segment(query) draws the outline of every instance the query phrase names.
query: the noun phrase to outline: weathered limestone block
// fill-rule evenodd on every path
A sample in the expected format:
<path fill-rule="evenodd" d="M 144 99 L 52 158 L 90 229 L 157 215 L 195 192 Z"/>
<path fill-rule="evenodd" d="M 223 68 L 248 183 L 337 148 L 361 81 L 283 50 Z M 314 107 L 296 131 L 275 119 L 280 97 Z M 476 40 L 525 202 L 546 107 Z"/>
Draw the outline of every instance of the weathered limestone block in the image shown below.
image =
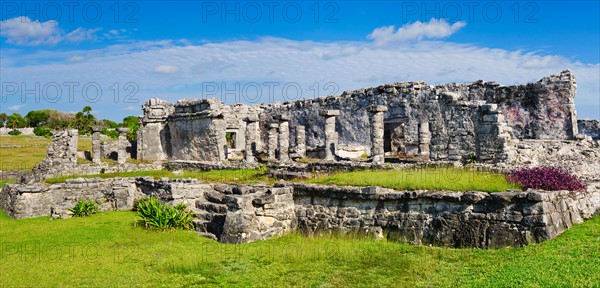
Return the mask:
<path fill-rule="evenodd" d="M 324 110 L 320 112 L 321 116 L 325 117 L 325 156 L 324 160 L 331 161 L 336 159 L 336 152 L 338 145 L 338 136 L 336 130 L 336 116 L 340 115 L 340 110 Z"/>
<path fill-rule="evenodd" d="M 224 113 L 223 104 L 219 101 L 215 99 L 184 99 L 178 101 L 175 105 L 175 111 L 169 118 L 168 126 L 171 151 L 171 155 L 170 159 L 179 160 L 210 161 L 224 161 L 227 156 L 227 144 L 226 140 L 227 124 Z"/>
<path fill-rule="evenodd" d="M 283 161 L 288 161 L 289 159 L 289 123 L 290 117 L 287 115 L 283 114 L 278 116 L 279 122 L 278 148 L 278 160 Z"/>
<path fill-rule="evenodd" d="M 268 129 L 267 158 L 268 161 L 275 161 L 276 159 L 276 152 L 278 144 L 278 132 L 279 124 L 273 123 L 272 123 L 268 125 Z"/>
<path fill-rule="evenodd" d="M 429 122 L 424 122 L 419 124 L 419 147 L 420 155 L 429 158 L 430 150 L 429 145 L 430 147 L 431 135 L 429 128 Z"/>
<path fill-rule="evenodd" d="M 102 155 L 101 150 L 101 146 L 100 135 L 101 127 L 97 126 L 93 126 L 92 129 L 92 161 L 97 164 L 100 164 L 101 162 Z"/>
<path fill-rule="evenodd" d="M 168 117 L 174 113 L 174 107 L 172 103 L 155 98 L 151 98 L 142 107 L 144 115 L 140 120 L 140 127 L 137 133 L 137 158 L 141 160 L 159 161 L 169 159 L 171 148 L 169 128 L 166 123 Z"/>
<path fill-rule="evenodd" d="M 117 130 L 115 131 L 119 132 L 118 145 L 117 152 L 118 158 L 117 156 L 117 161 L 120 165 L 125 163 L 127 158 L 127 154 L 126 149 L 129 143 L 128 139 L 127 138 L 127 134 L 130 130 L 129 128 L 121 127 L 115 129 Z"/>
<path fill-rule="evenodd" d="M 306 136 L 305 127 L 300 125 L 299 125 L 297 126 L 296 127 L 296 154 L 298 158 L 301 158 L 306 157 Z"/>
<path fill-rule="evenodd" d="M 246 162 L 251 163 L 256 162 L 255 154 L 257 150 L 258 145 L 259 133 L 259 117 L 247 117 L 243 119 L 246 123 L 245 159 Z"/>
<path fill-rule="evenodd" d="M 381 105 L 376 105 L 368 107 L 368 112 L 370 113 L 371 133 L 371 144 L 372 142 L 371 152 L 372 162 L 376 164 L 384 164 L 384 118 L 384 112 L 388 111 L 388 107 Z"/>

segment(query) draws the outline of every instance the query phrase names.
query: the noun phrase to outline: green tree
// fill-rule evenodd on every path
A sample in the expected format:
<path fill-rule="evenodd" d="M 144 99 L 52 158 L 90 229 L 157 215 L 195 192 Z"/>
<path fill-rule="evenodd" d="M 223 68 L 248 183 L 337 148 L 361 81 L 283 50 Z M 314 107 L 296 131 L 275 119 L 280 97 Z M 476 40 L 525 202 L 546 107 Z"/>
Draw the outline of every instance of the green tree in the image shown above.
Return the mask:
<path fill-rule="evenodd" d="M 0 113 L 0 126 L 4 126 L 3 127 L 7 124 L 5 122 L 7 121 L 8 115 L 5 113 Z"/>
<path fill-rule="evenodd" d="M 50 115 L 49 110 L 34 110 L 34 111 L 27 112 L 29 113 L 25 116 L 25 118 L 31 127 L 36 127 L 45 125 L 50 117 Z"/>
<path fill-rule="evenodd" d="M 136 141 L 137 139 L 137 132 L 139 128 L 139 118 L 134 116 L 128 116 L 124 118 L 122 123 L 121 124 L 122 127 L 126 127 L 130 129 L 130 130 L 127 134 L 127 136 L 128 140 L 132 141 Z"/>
<path fill-rule="evenodd" d="M 27 126 L 27 122 L 19 113 L 15 112 L 14 113 L 7 117 L 7 126 L 8 126 L 14 129 L 17 128 L 23 128 Z"/>

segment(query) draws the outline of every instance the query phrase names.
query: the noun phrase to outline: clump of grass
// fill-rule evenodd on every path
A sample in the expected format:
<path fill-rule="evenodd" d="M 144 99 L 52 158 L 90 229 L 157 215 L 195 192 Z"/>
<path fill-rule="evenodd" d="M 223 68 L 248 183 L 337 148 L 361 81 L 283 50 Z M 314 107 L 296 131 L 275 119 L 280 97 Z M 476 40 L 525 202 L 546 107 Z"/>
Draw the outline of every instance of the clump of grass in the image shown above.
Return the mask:
<path fill-rule="evenodd" d="M 145 228 L 163 230 L 178 229 L 191 230 L 193 227 L 192 218 L 194 214 L 188 210 L 186 205 L 182 203 L 177 204 L 175 207 L 167 205 L 158 199 L 153 197 L 149 197 L 147 198 L 143 198 L 138 201 L 135 206 L 139 219 L 137 223 Z"/>
<path fill-rule="evenodd" d="M 97 200 L 93 199 L 80 199 L 75 205 L 74 207 L 69 209 L 70 212 L 73 213 L 72 217 L 84 217 L 89 216 L 98 212 Z"/>
<path fill-rule="evenodd" d="M 11 178 L 6 178 L 4 179 L 0 179 L 0 188 L 4 187 L 6 184 L 10 184 L 15 182 L 15 179 Z"/>
<path fill-rule="evenodd" d="M 274 180 L 264 176 L 264 171 L 257 169 L 231 169 L 229 170 L 215 170 L 202 172 L 198 171 L 185 171 L 180 174 L 174 174 L 173 172 L 166 170 L 157 170 L 139 171 L 121 172 L 107 173 L 88 175 L 80 175 L 76 174 L 57 177 L 46 179 L 46 183 L 53 184 L 65 182 L 67 179 L 82 178 L 100 178 L 131 177 L 143 177 L 150 176 L 158 179 L 163 177 L 174 178 L 193 178 L 209 182 L 222 182 L 245 183 L 270 182 Z"/>
<path fill-rule="evenodd" d="M 364 186 L 378 186 L 400 190 L 440 190 L 469 191 L 474 190 L 488 192 L 501 192 L 510 189 L 520 189 L 517 185 L 508 183 L 503 174 L 488 172 L 484 172 L 467 169 L 453 168 L 432 168 L 393 170 L 375 171 L 370 170 L 366 171 L 358 171 L 338 173 L 307 180 L 308 183 L 335 185 Z"/>

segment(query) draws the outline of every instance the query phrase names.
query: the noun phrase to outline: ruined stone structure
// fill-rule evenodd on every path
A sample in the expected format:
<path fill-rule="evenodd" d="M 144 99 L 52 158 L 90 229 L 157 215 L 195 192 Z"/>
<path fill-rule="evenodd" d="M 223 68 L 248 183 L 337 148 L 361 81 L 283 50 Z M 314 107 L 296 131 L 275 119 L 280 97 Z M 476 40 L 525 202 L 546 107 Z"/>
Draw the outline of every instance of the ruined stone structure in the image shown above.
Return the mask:
<path fill-rule="evenodd" d="M 225 105 L 214 99 L 183 99 L 174 104 L 157 99 L 150 99 L 143 107 L 142 127 L 138 133 L 138 156 L 143 160 L 222 161 L 232 159 L 287 161 L 291 158 L 312 157 L 330 161 L 344 159 L 360 159 L 365 153 L 374 164 L 384 163 L 384 158 L 396 158 L 417 161 L 461 161 L 473 156 L 481 162 L 497 163 L 509 161 L 517 141 L 530 139 L 551 140 L 572 140 L 578 136 L 577 118 L 573 103 L 576 91 L 576 81 L 570 71 L 564 71 L 560 74 L 546 77 L 535 83 L 515 86 L 501 86 L 493 82 L 477 81 L 471 84 L 428 85 L 422 82 L 397 83 L 371 88 L 345 92 L 337 96 L 267 105 Z M 253 142 L 250 146 L 246 145 L 246 138 Z"/>
<path fill-rule="evenodd" d="M 417 244 L 431 244 L 439 246 L 492 248 L 524 245 L 551 239 L 568 228 L 589 218 L 600 210 L 600 184 L 590 185 L 587 191 L 578 192 L 568 191 L 539 191 L 488 193 L 475 191 L 463 192 L 441 191 L 398 191 L 376 187 L 343 187 L 306 184 L 258 185 L 208 184 L 196 179 L 155 180 L 150 177 L 139 178 L 85 179 L 71 179 L 63 183 L 47 186 L 8 184 L 0 195 L 0 208 L 16 219 L 40 216 L 69 217 L 68 210 L 80 199 L 93 197 L 101 202 L 101 210 L 120 210 L 131 209 L 134 199 L 151 195 L 172 204 L 184 203 L 197 214 L 196 227 L 200 234 L 227 243 L 245 243 L 283 235 L 297 229 L 309 233 L 328 233 L 332 231 L 351 233 L 367 233 L 375 236 Z"/>
<path fill-rule="evenodd" d="M 267 105 L 226 105 L 214 99 L 183 99 L 173 104 L 159 99 L 151 99 L 142 106 L 144 111 L 136 147 L 126 140 L 127 128 L 119 128 L 119 142 L 101 143 L 98 126 L 93 129 L 91 159 L 94 164 L 77 164 L 77 130 L 55 133 L 46 159 L 16 184 L 7 184 L 0 192 L 0 208 L 15 218 L 44 216 L 69 217 L 68 211 L 79 199 L 92 197 L 102 202 L 101 210 L 130 210 L 135 199 L 153 195 L 171 204 L 184 203 L 198 215 L 195 225 L 200 234 L 227 243 L 244 243 L 283 235 L 297 229 L 309 234 L 329 231 L 356 232 L 419 244 L 430 244 L 444 246 L 489 248 L 524 245 L 553 238 L 566 229 L 600 212 L 600 126 L 597 121 L 577 121 L 573 101 L 576 89 L 575 78 L 568 70 L 533 83 L 516 86 L 501 86 L 492 82 L 479 81 L 469 84 L 427 85 L 421 82 L 399 83 L 346 92 L 339 96 Z M 282 180 L 317 172 L 379 168 L 394 169 L 426 165 L 454 165 L 476 159 L 472 167 L 503 172 L 521 166 L 558 166 L 575 173 L 588 184 L 587 191 L 516 191 L 500 193 L 437 191 L 398 191 L 376 187 L 344 187 L 281 183 L 274 185 L 244 185 L 205 183 L 197 179 L 155 179 L 150 178 L 70 179 L 64 183 L 49 185 L 42 182 L 47 178 L 64 175 L 159 169 L 203 171 L 236 168 L 258 168 L 260 162 L 267 164 L 270 174 Z M 152 164 L 132 164 L 125 161 L 134 146 L 137 150 L 137 159 L 156 162 Z M 100 160 L 108 154 L 115 154 L 118 165 L 109 167 Z M 296 161 L 306 157 L 317 158 L 324 161 Z"/>

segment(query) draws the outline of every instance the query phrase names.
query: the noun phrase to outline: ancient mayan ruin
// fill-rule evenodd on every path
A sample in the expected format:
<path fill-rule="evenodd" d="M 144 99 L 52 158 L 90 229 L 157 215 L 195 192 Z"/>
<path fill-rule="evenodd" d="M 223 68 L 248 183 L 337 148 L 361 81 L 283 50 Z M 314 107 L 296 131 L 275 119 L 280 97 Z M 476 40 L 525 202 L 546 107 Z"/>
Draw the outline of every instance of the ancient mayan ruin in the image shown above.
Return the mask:
<path fill-rule="evenodd" d="M 468 84 L 429 85 L 422 82 L 397 83 L 346 92 L 338 96 L 259 105 L 226 105 L 215 99 L 185 99 L 172 103 L 155 98 L 144 103 L 137 143 L 133 145 L 124 137 L 128 130 L 121 128 L 116 150 L 119 166 L 108 167 L 100 161 L 103 156 L 98 128 L 92 136 L 91 164 L 76 164 L 77 131 L 56 132 L 46 160 L 15 184 L 7 185 L 0 195 L 0 207 L 15 219 L 47 215 L 68 216 L 66 211 L 78 198 L 91 196 L 107 199 L 102 209 L 131 209 L 134 200 L 146 195 L 156 196 L 171 204 L 185 203 L 200 216 L 196 223 L 201 234 L 228 243 L 241 243 L 271 238 L 294 230 L 313 231 L 324 229 L 362 232 L 413 243 L 460 247 L 491 247 L 520 246 L 549 239 L 600 211 L 600 154 L 597 122 L 578 121 L 574 103 L 577 80 L 569 70 L 525 85 L 503 86 L 492 82 L 478 81 Z M 61 184 L 45 185 L 42 179 L 67 174 L 93 174 L 102 172 L 162 169 L 179 170 L 208 170 L 246 167 L 255 168 L 263 165 L 283 179 L 297 177 L 312 171 L 348 171 L 360 169 L 409 167 L 427 165 L 462 165 L 473 160 L 477 169 L 505 171 L 515 167 L 550 165 L 563 167 L 587 182 L 587 191 L 531 191 L 492 193 L 477 192 L 396 191 L 379 187 L 342 187 L 281 182 L 273 185 L 247 185 L 206 183 L 196 179 L 154 179 L 150 177 L 98 179 L 70 179 Z M 130 156 L 145 164 L 132 164 L 125 161 Z M 299 160 L 308 158 L 319 160 L 308 163 Z"/>

